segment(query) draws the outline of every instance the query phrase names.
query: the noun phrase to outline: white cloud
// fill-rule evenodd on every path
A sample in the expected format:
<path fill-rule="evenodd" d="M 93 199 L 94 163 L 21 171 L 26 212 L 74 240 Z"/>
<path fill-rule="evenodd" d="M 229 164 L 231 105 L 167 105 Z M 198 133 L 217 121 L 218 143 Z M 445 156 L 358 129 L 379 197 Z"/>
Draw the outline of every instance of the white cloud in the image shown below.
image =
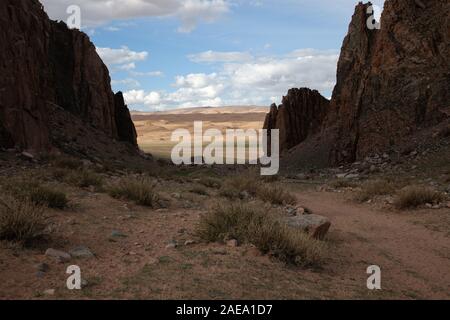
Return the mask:
<path fill-rule="evenodd" d="M 134 88 L 139 87 L 141 86 L 140 82 L 135 79 L 129 78 L 125 78 L 127 79 L 119 80 L 112 80 L 111 83 L 114 86 L 120 85 L 125 86 L 130 88 Z"/>
<path fill-rule="evenodd" d="M 47 12 L 52 19 L 66 21 L 68 17 L 66 10 L 70 5 L 77 5 L 81 7 L 82 21 L 82 27 L 94 27 L 108 23 L 117 20 L 126 20 L 135 18 L 150 17 L 176 17 L 180 20 L 182 25 L 178 30 L 182 32 L 189 32 L 193 30 L 200 21 L 210 22 L 214 21 L 223 14 L 228 12 L 230 4 L 227 0 L 41 0 Z"/>
<path fill-rule="evenodd" d="M 212 22 L 218 19 L 222 15 L 229 11 L 229 4 L 224 0 L 183 0 L 177 14 L 181 20 L 183 25 L 178 28 L 179 32 L 187 33 L 192 31 L 201 20 L 208 22 Z"/>
<path fill-rule="evenodd" d="M 188 58 L 192 61 L 198 63 L 205 63 L 226 62 L 233 62 L 248 61 L 252 59 L 252 55 L 247 52 L 219 52 L 210 50 L 210 51 L 203 52 L 189 55 Z"/>
<path fill-rule="evenodd" d="M 137 52 L 130 50 L 128 47 L 124 46 L 119 49 L 105 48 L 96 48 L 97 52 L 105 63 L 110 66 L 118 65 L 122 65 L 129 64 L 134 62 L 146 60 L 148 56 L 148 52 L 145 51 L 141 52 Z"/>
<path fill-rule="evenodd" d="M 307 87 L 321 91 L 325 95 L 329 95 L 335 83 L 335 78 L 338 55 L 338 51 L 328 50 L 301 49 L 282 56 L 267 56 L 257 57 L 250 61 L 238 62 L 226 62 L 222 64 L 219 72 L 208 74 L 203 73 L 182 75 L 177 76 L 173 85 L 175 92 L 157 92 L 159 99 L 150 99 L 150 95 L 155 96 L 155 92 L 134 91 L 128 92 L 125 96 L 127 103 L 136 109 L 159 110 L 169 108 L 232 105 L 267 105 L 281 101 L 282 96 L 286 94 L 287 90 L 294 87 Z"/>
<path fill-rule="evenodd" d="M 164 76 L 164 73 L 161 71 L 154 71 L 146 72 L 130 71 L 130 74 L 134 76 L 145 77 L 160 77 Z"/>

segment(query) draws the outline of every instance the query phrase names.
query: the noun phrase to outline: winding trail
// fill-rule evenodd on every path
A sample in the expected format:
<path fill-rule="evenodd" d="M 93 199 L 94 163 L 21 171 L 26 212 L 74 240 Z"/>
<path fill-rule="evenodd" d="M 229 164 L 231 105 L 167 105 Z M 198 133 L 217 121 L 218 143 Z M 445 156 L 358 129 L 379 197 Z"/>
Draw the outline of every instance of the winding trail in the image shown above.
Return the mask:
<path fill-rule="evenodd" d="M 392 211 L 383 211 L 347 201 L 340 194 L 311 192 L 299 192 L 297 196 L 301 204 L 306 206 L 316 213 L 330 218 L 333 224 L 330 236 L 331 240 L 337 244 L 331 258 L 333 262 L 327 265 L 333 266 L 335 275 L 344 279 L 351 279 L 360 280 L 368 275 L 363 274 L 369 265 L 377 265 L 381 267 L 382 273 L 382 289 L 388 294 L 403 295 L 407 298 L 429 298 L 433 299 L 450 298 L 450 239 L 445 233 L 431 230 L 423 225 L 414 223 L 408 219 L 408 213 L 403 214 Z M 450 214 L 450 209 L 440 209 L 447 211 L 443 214 Z M 338 285 L 337 280 L 335 276 L 333 285 Z"/>

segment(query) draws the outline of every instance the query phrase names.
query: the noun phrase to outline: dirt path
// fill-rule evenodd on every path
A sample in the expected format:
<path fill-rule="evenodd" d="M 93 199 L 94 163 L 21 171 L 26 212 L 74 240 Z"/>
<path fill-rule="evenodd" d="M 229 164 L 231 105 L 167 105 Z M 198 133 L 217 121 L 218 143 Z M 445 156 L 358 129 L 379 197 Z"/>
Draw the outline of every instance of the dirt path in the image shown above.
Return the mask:
<path fill-rule="evenodd" d="M 331 244 L 336 243 L 336 254 L 331 256 L 332 262 L 327 265 L 333 268 L 338 278 L 346 279 L 359 278 L 369 265 L 377 265 L 381 267 L 382 273 L 382 287 L 388 297 L 401 295 L 412 298 L 450 298 L 450 240 L 445 233 L 433 231 L 422 225 L 411 222 L 407 213 L 385 212 L 362 205 L 347 201 L 340 194 L 309 192 L 302 192 L 297 195 L 301 203 L 318 214 L 326 216 L 332 220 L 333 226 L 330 236 Z M 450 210 L 444 209 L 446 213 L 450 215 Z M 337 285 L 337 277 L 333 282 Z"/>

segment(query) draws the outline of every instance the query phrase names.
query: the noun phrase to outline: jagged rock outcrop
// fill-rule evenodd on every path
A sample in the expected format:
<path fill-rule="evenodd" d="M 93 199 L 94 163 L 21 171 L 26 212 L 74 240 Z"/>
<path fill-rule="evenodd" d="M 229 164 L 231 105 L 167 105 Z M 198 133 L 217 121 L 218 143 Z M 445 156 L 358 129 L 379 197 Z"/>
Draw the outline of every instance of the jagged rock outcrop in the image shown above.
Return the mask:
<path fill-rule="evenodd" d="M 294 89 L 289 90 L 287 96 L 283 97 L 282 104 L 278 107 L 274 104 L 272 105 L 269 113 L 266 117 L 264 125 L 264 129 L 280 129 L 280 152 L 288 150 L 302 142 L 311 134 L 316 133 L 320 128 L 327 112 L 329 105 L 329 101 L 321 95 L 318 91 L 304 88 Z"/>
<path fill-rule="evenodd" d="M 337 72 L 337 83 L 333 93 L 331 108 L 332 112 L 326 125 L 330 127 L 337 122 L 336 141 L 331 151 L 330 160 L 334 163 L 355 161 L 373 153 L 381 153 L 400 144 L 405 137 L 415 134 L 418 130 L 435 125 L 446 118 L 445 110 L 450 108 L 450 2 L 443 0 L 429 0 L 420 4 L 407 0 L 391 0 L 386 2 L 381 21 L 381 30 L 370 30 L 367 26 L 367 4 L 360 3 L 356 8 L 347 36 L 344 41 Z"/>
<path fill-rule="evenodd" d="M 381 20 L 381 30 L 369 29 L 366 24 L 369 17 L 367 9 L 370 4 L 359 3 L 356 7 L 347 35 L 344 41 L 337 69 L 337 81 L 326 117 L 320 128 L 315 129 L 318 133 L 290 151 L 291 157 L 287 162 L 303 164 L 307 161 L 323 165 L 333 165 L 345 162 L 352 162 L 371 154 L 393 151 L 417 132 L 449 120 L 450 108 L 450 31 L 450 3 L 445 0 L 430 0 L 425 2 L 405 0 L 387 0 Z M 301 139 L 302 135 L 289 138 L 292 140 Z"/>
<path fill-rule="evenodd" d="M 80 119 L 88 126 L 92 126 L 113 139 L 122 140 L 136 146 L 136 133 L 128 111 L 120 94 L 116 99 L 111 89 L 109 72 L 97 53 L 87 35 L 77 30 L 69 30 L 64 23 L 51 21 L 38 0 L 1 0 L 0 6 L 0 147 L 16 147 L 32 150 L 36 152 L 47 151 L 52 148 L 52 126 L 50 122 L 51 112 L 56 105 Z"/>

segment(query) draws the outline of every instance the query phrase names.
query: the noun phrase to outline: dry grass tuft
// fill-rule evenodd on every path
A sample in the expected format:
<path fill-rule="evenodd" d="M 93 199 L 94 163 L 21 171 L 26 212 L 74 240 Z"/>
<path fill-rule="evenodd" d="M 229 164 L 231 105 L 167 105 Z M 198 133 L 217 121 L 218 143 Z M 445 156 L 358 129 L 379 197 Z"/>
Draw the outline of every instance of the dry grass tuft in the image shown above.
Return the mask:
<path fill-rule="evenodd" d="M 203 186 L 199 185 L 194 185 L 189 191 L 192 193 L 200 195 L 205 196 L 209 195 L 207 191 Z"/>
<path fill-rule="evenodd" d="M 155 181 L 147 178 L 125 177 L 118 182 L 114 185 L 110 186 L 108 192 L 112 197 L 122 199 L 130 200 L 136 202 L 137 204 L 154 208 L 160 198 L 158 194 L 155 190 Z"/>
<path fill-rule="evenodd" d="M 395 206 L 400 209 L 407 209 L 416 208 L 423 205 L 428 204 L 438 204 L 444 200 L 444 196 L 439 192 L 433 189 L 428 187 L 416 186 L 408 186 L 400 191 L 397 197 L 395 202 Z"/>
<path fill-rule="evenodd" d="M 356 195 L 355 199 L 360 202 L 364 202 L 373 199 L 373 197 L 382 195 L 386 195 L 390 194 L 395 193 L 396 189 L 395 184 L 389 181 L 380 179 L 381 180 L 376 180 L 368 181 L 361 186 L 361 191 Z"/>
<path fill-rule="evenodd" d="M 81 160 L 67 156 L 59 156 L 54 158 L 53 158 L 51 162 L 55 167 L 59 168 L 75 170 L 80 168 L 83 166 L 83 162 Z"/>
<path fill-rule="evenodd" d="M 73 171 L 69 174 L 68 174 L 66 178 L 67 182 L 81 188 L 96 187 L 94 188 L 100 189 L 103 185 L 103 178 L 98 174 L 92 171 L 88 170 L 82 170 L 80 171 Z"/>
<path fill-rule="evenodd" d="M 259 186 L 256 194 L 258 198 L 266 202 L 276 205 L 295 205 L 297 202 L 295 196 L 281 186 L 279 185 L 275 186 L 275 185 L 264 184 Z"/>
<path fill-rule="evenodd" d="M 13 179 L 6 182 L 3 187 L 3 192 L 9 195 L 14 197 L 19 200 L 26 201 L 30 201 L 37 205 L 46 206 L 50 208 L 63 209 L 67 207 L 69 202 L 65 193 L 52 187 L 48 186 L 41 185 L 38 181 L 34 180 Z"/>
<path fill-rule="evenodd" d="M 265 182 L 258 177 L 254 177 L 247 175 L 242 175 L 229 178 L 223 184 L 219 194 L 229 199 L 237 199 L 242 198 L 242 194 L 245 193 L 252 197 L 256 197 L 266 202 L 276 205 L 291 205 L 296 203 L 296 199 L 293 195 L 280 185 L 273 185 Z"/>
<path fill-rule="evenodd" d="M 297 230 L 291 228 L 281 222 L 261 204 L 250 204 L 238 202 L 237 203 L 221 204 L 217 204 L 206 214 L 201 217 L 197 230 L 198 236 L 202 239 L 209 242 L 222 241 L 232 238 L 237 239 L 239 243 L 250 243 L 254 245 L 265 254 L 271 254 L 276 257 L 285 262 L 305 266 L 315 265 L 321 262 L 324 251 L 324 243 L 313 239 L 306 234 Z"/>
<path fill-rule="evenodd" d="M 15 199 L 12 197 L 2 197 L 0 200 L 0 239 L 5 240 L 18 242 L 25 246 L 31 246 L 35 240 L 42 238 L 45 234 L 46 222 L 43 215 L 44 211 L 43 207 L 39 206 L 32 202 Z"/>
<path fill-rule="evenodd" d="M 354 188 L 358 186 L 359 185 L 355 182 L 348 179 L 339 179 L 331 181 L 328 185 L 332 188 L 337 189 L 350 188 Z"/>

